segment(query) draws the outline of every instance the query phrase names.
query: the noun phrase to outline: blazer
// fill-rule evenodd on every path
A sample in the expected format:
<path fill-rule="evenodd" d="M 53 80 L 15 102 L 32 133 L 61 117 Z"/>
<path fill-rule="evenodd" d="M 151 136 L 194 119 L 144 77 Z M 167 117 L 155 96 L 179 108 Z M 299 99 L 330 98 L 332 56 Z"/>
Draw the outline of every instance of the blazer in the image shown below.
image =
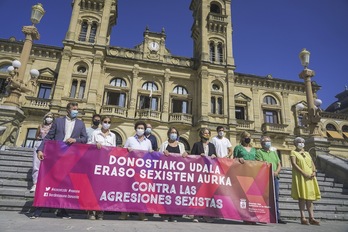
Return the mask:
<path fill-rule="evenodd" d="M 59 117 L 61 118 L 56 118 L 53 122 L 51 127 L 49 131 L 38 148 L 37 151 L 43 151 L 45 141 L 50 140 L 54 140 L 63 141 L 63 140 L 65 136 L 65 127 L 66 117 Z M 71 137 L 72 138 L 76 139 L 76 142 L 81 143 L 87 143 L 87 135 L 85 125 L 81 120 L 77 119 L 75 119 L 75 124 L 72 132 Z"/>
<path fill-rule="evenodd" d="M 194 155 L 201 155 L 199 154 L 204 153 L 203 143 L 200 141 L 195 143 L 194 143 L 193 147 L 191 151 L 191 154 Z M 210 156 L 214 154 L 216 155 L 216 149 L 214 144 L 210 142 L 208 144 L 209 149 L 208 156 Z"/>

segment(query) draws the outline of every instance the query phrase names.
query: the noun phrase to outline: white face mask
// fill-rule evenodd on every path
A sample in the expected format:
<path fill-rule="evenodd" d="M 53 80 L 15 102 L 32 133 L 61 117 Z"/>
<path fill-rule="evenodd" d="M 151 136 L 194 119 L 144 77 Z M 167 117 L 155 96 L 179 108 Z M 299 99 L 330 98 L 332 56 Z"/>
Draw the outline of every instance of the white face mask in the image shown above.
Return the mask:
<path fill-rule="evenodd" d="M 302 150 L 305 146 L 305 144 L 303 143 L 298 143 L 297 146 L 297 148 Z"/>
<path fill-rule="evenodd" d="M 109 129 L 111 124 L 106 123 L 102 123 L 102 128 L 106 130 Z"/>
<path fill-rule="evenodd" d="M 224 136 L 224 132 L 223 131 L 219 131 L 218 134 L 221 138 L 222 137 Z"/>
<path fill-rule="evenodd" d="M 136 129 L 136 133 L 139 137 L 140 136 L 144 135 L 144 129 Z"/>
<path fill-rule="evenodd" d="M 49 124 L 53 122 L 53 118 L 46 118 L 45 120 L 47 124 Z"/>

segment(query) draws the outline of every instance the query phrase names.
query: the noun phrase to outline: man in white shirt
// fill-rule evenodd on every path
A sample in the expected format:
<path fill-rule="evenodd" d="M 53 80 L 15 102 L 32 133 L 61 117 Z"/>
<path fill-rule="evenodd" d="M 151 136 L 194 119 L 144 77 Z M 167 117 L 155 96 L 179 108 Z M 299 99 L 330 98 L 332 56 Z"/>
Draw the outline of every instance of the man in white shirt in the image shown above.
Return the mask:
<path fill-rule="evenodd" d="M 223 136 L 225 135 L 224 128 L 223 126 L 218 126 L 216 130 L 217 130 L 218 135 L 212 138 L 212 142 L 215 146 L 217 155 L 217 157 L 222 158 L 224 157 L 231 158 L 233 150 L 232 149 L 232 145 L 230 141 L 226 138 Z"/>

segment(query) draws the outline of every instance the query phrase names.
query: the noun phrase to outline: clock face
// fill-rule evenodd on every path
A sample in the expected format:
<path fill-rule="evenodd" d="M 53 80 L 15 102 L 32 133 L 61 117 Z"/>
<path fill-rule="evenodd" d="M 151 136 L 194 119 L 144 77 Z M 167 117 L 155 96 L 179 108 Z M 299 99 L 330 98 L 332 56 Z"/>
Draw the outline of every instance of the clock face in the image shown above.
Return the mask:
<path fill-rule="evenodd" d="M 159 44 L 157 42 L 151 41 L 153 42 L 149 42 L 149 49 L 152 51 L 158 51 L 159 49 Z"/>

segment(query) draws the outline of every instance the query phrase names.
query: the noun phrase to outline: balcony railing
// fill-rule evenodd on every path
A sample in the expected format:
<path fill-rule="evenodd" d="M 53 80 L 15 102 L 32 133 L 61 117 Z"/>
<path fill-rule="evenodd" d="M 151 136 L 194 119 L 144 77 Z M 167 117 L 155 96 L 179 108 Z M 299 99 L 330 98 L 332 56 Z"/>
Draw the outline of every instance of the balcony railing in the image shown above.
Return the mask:
<path fill-rule="evenodd" d="M 237 121 L 237 128 L 240 129 L 253 129 L 254 125 L 253 126 L 254 122 L 254 121 L 245 120 L 239 119 L 235 120 Z"/>
<path fill-rule="evenodd" d="M 208 17 L 209 21 L 212 22 L 212 21 L 217 22 L 227 23 L 227 16 L 222 15 L 218 14 L 210 13 Z"/>
<path fill-rule="evenodd" d="M 137 110 L 136 113 L 136 117 L 140 119 L 146 119 L 161 120 L 161 112 L 156 111 L 147 109 L 140 109 L 142 110 Z"/>
<path fill-rule="evenodd" d="M 169 117 L 170 117 L 169 122 L 176 122 L 188 124 L 192 124 L 192 116 L 191 114 L 177 113 L 171 113 Z"/>
<path fill-rule="evenodd" d="M 289 125 L 283 124 L 266 123 L 263 123 L 262 126 L 262 131 L 265 132 L 277 133 L 281 133 L 285 134 L 283 133 L 289 134 L 286 130 L 288 126 Z"/>
<path fill-rule="evenodd" d="M 38 98 L 27 96 L 26 97 L 26 98 L 29 102 L 29 107 L 39 109 L 46 109 L 48 110 L 50 106 L 51 102 L 51 99 L 46 99 Z M 28 105 L 22 105 L 25 107 Z"/>
<path fill-rule="evenodd" d="M 106 105 L 101 107 L 101 114 L 106 114 L 110 115 L 115 116 L 127 117 L 127 109 L 123 107 L 117 106 Z"/>

